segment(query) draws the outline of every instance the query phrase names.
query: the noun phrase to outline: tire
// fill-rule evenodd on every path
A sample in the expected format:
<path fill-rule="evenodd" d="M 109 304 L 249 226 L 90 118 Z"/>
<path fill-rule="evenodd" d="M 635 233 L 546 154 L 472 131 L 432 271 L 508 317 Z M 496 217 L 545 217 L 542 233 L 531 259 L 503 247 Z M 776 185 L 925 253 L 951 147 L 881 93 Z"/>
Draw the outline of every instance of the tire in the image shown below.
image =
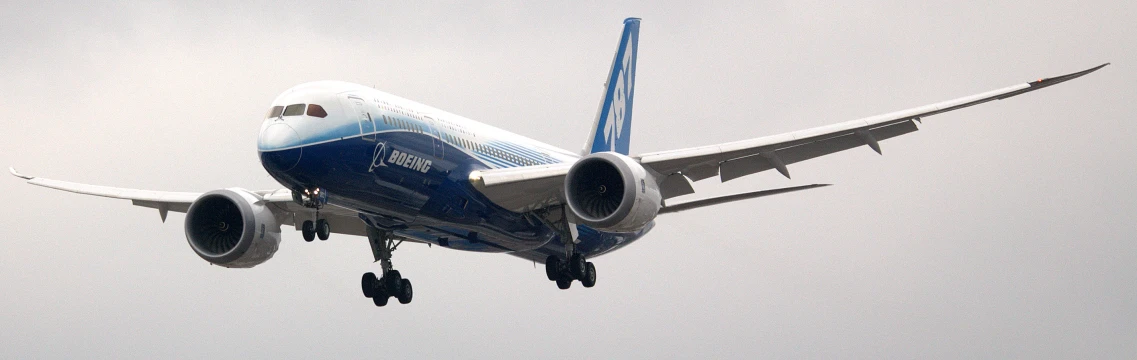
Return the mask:
<path fill-rule="evenodd" d="M 387 304 L 389 300 L 389 295 L 385 293 L 380 292 L 380 293 L 376 294 L 372 298 L 375 305 L 381 307 L 387 305 Z"/>
<path fill-rule="evenodd" d="M 378 280 L 375 274 L 370 272 L 363 274 L 361 281 L 361 287 L 365 297 L 371 298 L 375 291 Z"/>
<path fill-rule="evenodd" d="M 585 276 L 585 272 L 587 263 L 584 257 L 580 254 L 573 254 L 569 261 L 571 275 L 573 279 L 583 279 Z"/>
<path fill-rule="evenodd" d="M 584 287 L 589 288 L 595 286 L 597 273 L 594 264 L 590 262 L 586 263 L 585 275 L 581 282 Z"/>
<path fill-rule="evenodd" d="M 400 290 L 402 283 L 402 278 L 400 273 L 396 270 L 391 270 L 384 278 L 384 284 L 386 288 L 387 293 L 394 295 L 400 294 Z"/>
<path fill-rule="evenodd" d="M 312 242 L 315 238 L 315 228 L 311 220 L 307 220 L 302 223 L 301 229 L 303 237 L 306 242 Z"/>
<path fill-rule="evenodd" d="M 561 260 L 555 256 L 551 255 L 545 260 L 545 265 L 547 276 L 550 281 L 555 281 L 561 276 L 560 271 L 561 264 Z"/>
<path fill-rule="evenodd" d="M 563 290 L 568 289 L 570 288 L 573 280 L 572 279 L 564 278 L 558 278 L 556 281 L 558 288 Z"/>
<path fill-rule="evenodd" d="M 401 289 L 399 293 L 398 300 L 401 304 L 408 304 L 412 301 L 413 297 L 413 289 L 410 281 L 406 279 L 401 279 Z"/>
<path fill-rule="evenodd" d="M 315 231 L 318 238 L 322 241 L 327 240 L 329 237 L 331 232 L 330 228 L 330 224 L 324 219 L 317 219 L 315 226 Z"/>

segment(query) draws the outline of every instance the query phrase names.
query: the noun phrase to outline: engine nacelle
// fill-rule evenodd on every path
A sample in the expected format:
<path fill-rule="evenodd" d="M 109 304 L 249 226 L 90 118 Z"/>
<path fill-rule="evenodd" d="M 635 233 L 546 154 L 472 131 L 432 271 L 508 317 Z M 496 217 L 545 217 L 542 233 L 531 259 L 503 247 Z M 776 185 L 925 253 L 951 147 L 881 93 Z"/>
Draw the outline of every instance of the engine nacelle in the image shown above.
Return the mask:
<path fill-rule="evenodd" d="M 569 208 L 581 223 L 600 230 L 622 232 L 630 232 L 640 230 L 654 219 L 660 208 L 662 199 L 658 185 L 654 175 L 634 160 L 624 155 L 612 152 L 602 152 L 589 155 L 576 162 L 565 176 L 565 198 Z"/>
<path fill-rule="evenodd" d="M 205 193 L 191 204 L 187 212 L 185 222 L 185 231 L 188 242 L 195 253 L 212 264 L 233 268 L 249 268 L 262 263 L 271 258 L 278 249 L 281 239 L 280 227 L 271 211 L 262 204 L 256 196 L 243 189 L 223 189 Z"/>

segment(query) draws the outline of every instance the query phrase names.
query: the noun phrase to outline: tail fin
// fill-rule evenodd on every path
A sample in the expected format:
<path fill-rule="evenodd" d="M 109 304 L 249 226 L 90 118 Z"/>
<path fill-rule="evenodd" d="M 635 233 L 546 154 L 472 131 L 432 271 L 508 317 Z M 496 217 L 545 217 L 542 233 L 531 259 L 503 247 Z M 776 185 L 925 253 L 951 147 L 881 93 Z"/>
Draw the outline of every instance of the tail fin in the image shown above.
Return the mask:
<path fill-rule="evenodd" d="M 611 151 L 626 155 L 629 153 L 630 137 L 634 92 L 636 60 L 640 22 L 640 18 L 629 18 L 624 20 L 624 27 L 618 48 L 615 55 L 606 84 L 603 97 L 590 137 L 583 150 L 583 154 Z"/>

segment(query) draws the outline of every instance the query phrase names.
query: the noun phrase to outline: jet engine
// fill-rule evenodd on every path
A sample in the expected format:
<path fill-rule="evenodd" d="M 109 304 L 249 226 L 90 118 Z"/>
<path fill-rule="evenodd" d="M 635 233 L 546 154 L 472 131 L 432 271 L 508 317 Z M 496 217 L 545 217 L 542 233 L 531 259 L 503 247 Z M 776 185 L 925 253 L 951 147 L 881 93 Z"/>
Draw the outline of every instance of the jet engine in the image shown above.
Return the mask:
<path fill-rule="evenodd" d="M 662 197 L 655 176 L 632 158 L 613 152 L 602 152 L 589 155 L 576 162 L 565 176 L 565 198 L 569 208 L 581 223 L 600 230 L 619 232 L 630 232 L 640 230 L 654 219 L 661 206 Z"/>
<path fill-rule="evenodd" d="M 223 189 L 205 193 L 190 205 L 185 218 L 185 231 L 188 242 L 195 253 L 212 264 L 233 268 L 249 268 L 269 260 L 278 249 L 281 239 L 280 227 L 271 211 L 263 205 L 258 197 L 244 189 Z"/>

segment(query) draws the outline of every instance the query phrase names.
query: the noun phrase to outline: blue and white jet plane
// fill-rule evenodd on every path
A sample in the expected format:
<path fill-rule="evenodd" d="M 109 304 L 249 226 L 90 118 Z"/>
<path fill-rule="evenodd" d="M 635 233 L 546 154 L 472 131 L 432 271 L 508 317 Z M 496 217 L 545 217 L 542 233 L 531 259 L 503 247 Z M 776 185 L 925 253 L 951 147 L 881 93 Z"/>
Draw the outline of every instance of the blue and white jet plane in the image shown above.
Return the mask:
<path fill-rule="evenodd" d="M 12 174 L 34 185 L 83 194 L 130 200 L 135 205 L 157 209 L 164 222 L 169 211 L 185 213 L 185 234 L 192 251 L 211 264 L 234 268 L 249 268 L 269 260 L 279 248 L 283 225 L 299 230 L 306 241 L 326 240 L 332 233 L 365 236 L 382 271 L 361 276 L 362 293 L 380 307 L 392 297 L 405 304 L 412 301 L 412 283 L 391 266 L 392 252 L 404 241 L 468 251 L 502 253 L 545 264 L 547 278 L 566 290 L 576 279 L 589 288 L 596 283 L 597 271 L 590 259 L 626 246 L 650 232 L 658 215 L 724 203 L 825 186 L 818 184 L 766 190 L 671 204 L 668 199 L 694 193 L 691 182 L 718 176 L 722 182 L 773 169 L 788 178 L 790 164 L 865 145 L 880 154 L 880 141 L 916 131 L 918 122 L 928 116 L 1019 95 L 1086 75 L 1109 64 L 1074 73 L 1033 81 L 934 104 L 799 131 L 720 144 L 636 155 L 629 155 L 640 19 L 626 18 L 594 124 L 581 153 L 576 153 L 368 87 L 339 81 L 311 82 L 290 88 L 274 100 L 261 125 L 257 146 L 262 167 L 285 188 L 260 192 L 231 187 L 202 193 L 153 191 L 88 185 L 23 175 L 10 167 Z"/>

